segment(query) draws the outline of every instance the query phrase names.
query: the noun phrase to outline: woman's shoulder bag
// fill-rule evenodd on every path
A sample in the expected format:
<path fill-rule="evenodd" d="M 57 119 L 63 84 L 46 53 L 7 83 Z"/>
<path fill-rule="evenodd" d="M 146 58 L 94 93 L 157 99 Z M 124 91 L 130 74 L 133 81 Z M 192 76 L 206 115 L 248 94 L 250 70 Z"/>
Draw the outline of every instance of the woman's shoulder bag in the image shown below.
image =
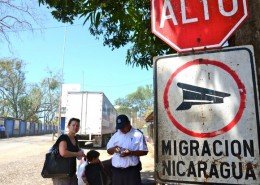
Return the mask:
<path fill-rule="evenodd" d="M 63 135 L 58 138 L 56 142 L 52 147 L 50 151 L 46 155 L 44 165 L 41 174 L 43 178 L 56 178 L 69 177 L 71 172 L 70 173 L 71 169 L 70 160 L 71 159 L 62 157 L 59 153 L 59 148 L 60 138 L 63 137 L 68 137 L 67 135 L 65 136 Z"/>

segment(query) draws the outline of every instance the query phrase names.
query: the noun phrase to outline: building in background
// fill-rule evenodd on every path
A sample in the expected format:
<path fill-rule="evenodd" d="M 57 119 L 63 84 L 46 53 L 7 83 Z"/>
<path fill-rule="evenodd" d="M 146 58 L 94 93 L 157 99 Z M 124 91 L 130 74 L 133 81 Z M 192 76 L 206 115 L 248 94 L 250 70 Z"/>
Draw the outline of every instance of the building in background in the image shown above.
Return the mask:
<path fill-rule="evenodd" d="M 61 133 L 64 133 L 65 132 L 65 128 L 66 122 L 65 124 L 66 120 L 65 122 L 66 107 L 68 100 L 68 93 L 71 92 L 79 92 L 80 90 L 80 84 L 62 84 L 62 90 L 60 106 L 61 106 L 59 116 L 60 114 L 60 129 Z"/>

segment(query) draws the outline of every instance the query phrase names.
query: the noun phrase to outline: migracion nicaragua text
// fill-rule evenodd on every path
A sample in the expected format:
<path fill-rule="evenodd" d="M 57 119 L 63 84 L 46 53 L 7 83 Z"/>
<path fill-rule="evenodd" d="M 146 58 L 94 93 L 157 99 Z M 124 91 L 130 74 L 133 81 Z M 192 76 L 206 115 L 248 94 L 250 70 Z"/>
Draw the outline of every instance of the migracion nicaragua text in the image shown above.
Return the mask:
<path fill-rule="evenodd" d="M 250 179 L 256 180 L 256 174 L 254 170 L 255 167 L 252 161 L 245 161 L 241 159 L 246 158 L 250 158 L 255 157 L 254 148 L 254 140 L 241 140 L 243 141 L 235 140 L 222 140 L 206 141 L 200 142 L 196 140 L 182 140 L 178 141 L 174 140 L 162 140 L 161 145 L 162 159 L 171 156 L 171 159 L 177 159 L 175 160 L 162 160 L 162 175 L 171 176 L 177 176 L 181 177 L 185 176 L 190 177 L 213 178 L 219 178 L 228 179 L 232 177 L 236 179 Z M 233 157 L 234 158 L 240 159 L 232 161 Z M 196 158 L 200 156 L 200 160 Z"/>

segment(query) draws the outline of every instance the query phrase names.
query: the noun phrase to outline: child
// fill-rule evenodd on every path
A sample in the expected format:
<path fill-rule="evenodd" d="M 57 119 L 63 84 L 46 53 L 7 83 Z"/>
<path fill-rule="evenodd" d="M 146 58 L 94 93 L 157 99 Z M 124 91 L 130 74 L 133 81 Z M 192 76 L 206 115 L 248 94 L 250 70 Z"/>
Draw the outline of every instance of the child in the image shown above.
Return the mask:
<path fill-rule="evenodd" d="M 106 185 L 111 183 L 106 173 L 102 164 L 99 159 L 100 154 L 99 152 L 94 150 L 90 150 L 87 154 L 87 157 L 88 165 L 86 165 L 85 170 L 85 175 L 86 179 L 89 184 L 90 185 Z"/>

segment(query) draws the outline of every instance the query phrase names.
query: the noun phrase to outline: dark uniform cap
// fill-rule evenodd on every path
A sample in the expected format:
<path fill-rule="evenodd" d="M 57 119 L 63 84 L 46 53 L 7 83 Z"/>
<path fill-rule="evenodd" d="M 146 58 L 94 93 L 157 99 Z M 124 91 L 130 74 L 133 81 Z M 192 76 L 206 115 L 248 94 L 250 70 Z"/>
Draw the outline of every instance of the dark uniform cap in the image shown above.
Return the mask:
<path fill-rule="evenodd" d="M 125 123 L 129 123 L 130 122 L 128 117 L 125 115 L 119 115 L 116 119 L 116 129 L 121 129 L 127 124 Z"/>

